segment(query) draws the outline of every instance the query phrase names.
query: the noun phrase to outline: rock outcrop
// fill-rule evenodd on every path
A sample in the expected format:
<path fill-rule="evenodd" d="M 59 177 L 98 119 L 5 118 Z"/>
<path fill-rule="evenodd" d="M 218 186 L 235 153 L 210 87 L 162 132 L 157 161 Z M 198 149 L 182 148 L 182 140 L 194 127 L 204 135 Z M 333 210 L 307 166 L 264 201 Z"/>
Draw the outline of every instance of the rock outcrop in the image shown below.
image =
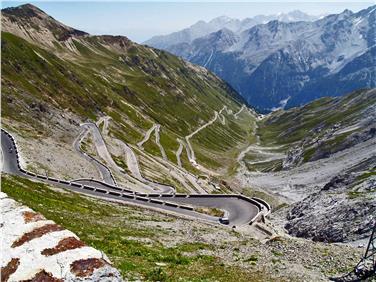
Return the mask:
<path fill-rule="evenodd" d="M 350 170 L 334 177 L 318 192 L 310 195 L 306 198 L 294 205 L 287 215 L 288 222 L 285 226 L 289 233 L 298 237 L 310 238 L 316 241 L 331 242 L 346 242 L 360 240 L 368 237 L 372 228 L 372 223 L 376 216 L 376 158 L 371 158 L 355 166 Z"/>
<path fill-rule="evenodd" d="M 0 231 L 2 235 L 1 276 L 1 281 L 86 281 L 122 281 L 119 271 L 112 266 L 110 261 L 105 254 L 100 251 L 88 246 L 83 242 L 73 233 L 56 224 L 52 220 L 47 220 L 44 216 L 17 202 L 10 198 L 4 193 L 0 192 L 0 202 L 2 213 Z"/>

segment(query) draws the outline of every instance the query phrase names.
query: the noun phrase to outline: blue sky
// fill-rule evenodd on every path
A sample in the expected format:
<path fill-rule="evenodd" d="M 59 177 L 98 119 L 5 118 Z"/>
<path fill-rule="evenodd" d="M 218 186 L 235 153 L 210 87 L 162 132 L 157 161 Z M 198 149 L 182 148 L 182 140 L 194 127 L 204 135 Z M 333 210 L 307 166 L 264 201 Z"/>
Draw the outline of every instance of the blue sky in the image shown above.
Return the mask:
<path fill-rule="evenodd" d="M 78 2 L 62 1 L 58 2 L 50 1 L 34 2 L 2 1 L 2 7 L 15 6 L 26 3 L 31 3 L 37 6 L 58 20 L 70 26 L 83 30 L 92 34 L 103 34 L 124 35 L 137 42 L 142 42 L 155 35 L 165 34 L 182 29 L 200 20 L 207 21 L 215 17 L 223 15 L 241 19 L 261 14 L 275 14 L 279 12 L 288 12 L 297 9 L 313 15 L 342 12 L 346 8 L 355 12 L 371 5 L 375 2 L 356 2 L 332 0 L 323 2 L 319 0 L 307 2 L 303 1 L 297 2 L 280 1 L 269 2 L 257 1 L 249 2 L 203 1 L 188 2 L 184 1 L 164 2 L 154 0 L 146 2 L 115 1 L 90 1 Z"/>

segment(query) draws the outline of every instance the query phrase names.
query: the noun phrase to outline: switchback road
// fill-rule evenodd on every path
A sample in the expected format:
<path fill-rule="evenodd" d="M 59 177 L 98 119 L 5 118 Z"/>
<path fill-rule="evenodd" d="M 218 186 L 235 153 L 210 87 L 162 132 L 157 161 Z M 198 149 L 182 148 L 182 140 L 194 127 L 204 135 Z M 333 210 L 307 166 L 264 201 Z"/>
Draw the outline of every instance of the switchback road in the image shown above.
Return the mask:
<path fill-rule="evenodd" d="M 195 207 L 206 207 L 222 209 L 228 213 L 229 223 L 232 226 L 238 226 L 253 223 L 257 218 L 263 214 L 267 214 L 270 210 L 269 205 L 260 199 L 248 198 L 238 194 L 230 195 L 224 194 L 208 195 L 194 194 L 190 195 L 178 194 L 146 194 L 138 193 L 127 188 L 118 187 L 114 185 L 107 183 L 90 179 L 78 181 L 70 181 L 34 174 L 23 169 L 19 164 L 19 157 L 16 144 L 12 136 L 1 129 L 2 171 L 7 173 L 38 180 L 59 186 L 77 192 L 97 197 L 106 200 L 114 200 L 131 204 L 135 204 L 146 207 L 175 213 L 211 222 L 218 222 L 220 218 L 201 213 L 195 211 Z"/>

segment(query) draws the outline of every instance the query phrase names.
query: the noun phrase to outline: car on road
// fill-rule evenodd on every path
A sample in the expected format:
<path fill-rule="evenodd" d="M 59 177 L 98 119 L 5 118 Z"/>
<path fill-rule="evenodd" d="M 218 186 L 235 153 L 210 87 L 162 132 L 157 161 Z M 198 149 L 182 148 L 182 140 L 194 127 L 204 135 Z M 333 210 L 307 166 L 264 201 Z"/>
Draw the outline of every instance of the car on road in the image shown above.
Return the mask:
<path fill-rule="evenodd" d="M 227 225 L 229 224 L 229 218 L 227 217 L 221 217 L 219 220 L 220 223 Z"/>

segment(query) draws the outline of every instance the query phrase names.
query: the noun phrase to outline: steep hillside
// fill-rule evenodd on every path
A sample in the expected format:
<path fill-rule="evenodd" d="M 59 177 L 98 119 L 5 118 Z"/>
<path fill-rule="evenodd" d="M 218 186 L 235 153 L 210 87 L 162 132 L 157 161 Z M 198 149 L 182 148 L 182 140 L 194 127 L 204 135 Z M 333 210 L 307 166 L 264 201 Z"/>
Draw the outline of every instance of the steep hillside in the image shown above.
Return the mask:
<path fill-rule="evenodd" d="M 287 157 L 283 164 L 283 168 L 291 168 L 305 162 L 314 161 L 322 158 L 326 158 L 337 152 L 373 138 L 376 136 L 375 127 L 376 118 L 375 114 L 376 108 L 376 90 L 360 90 L 340 98 L 323 98 L 299 108 L 294 108 L 287 111 L 278 111 L 269 116 L 261 122 L 259 131 L 261 143 L 265 145 L 279 145 L 288 148 Z"/>
<path fill-rule="evenodd" d="M 237 120 L 233 114 L 239 111 L 244 102 L 236 92 L 223 81 L 205 69 L 186 62 L 166 52 L 138 45 L 125 37 L 117 36 L 92 36 L 84 32 L 65 26 L 32 5 L 24 5 L 14 8 L 2 9 L 2 103 L 3 126 L 20 135 L 25 145 L 32 140 L 41 140 L 39 149 L 35 145 L 35 155 L 27 156 L 40 164 L 38 169 L 49 169 L 52 174 L 58 173 L 60 162 L 51 162 L 52 156 L 42 159 L 37 159 L 41 152 L 44 142 L 70 144 L 78 135 L 79 123 L 90 120 L 97 121 L 106 116 L 110 117 L 108 133 L 111 153 L 117 158 L 119 166 L 125 162 L 113 138 L 135 145 L 142 140 L 145 133 L 155 124 L 160 124 L 159 138 L 152 136 L 139 151 L 141 162 L 147 157 L 162 158 L 157 142 L 161 143 L 168 162 L 175 164 L 179 163 L 176 155 L 180 145 L 177 139 L 181 140 L 201 126 L 213 119 L 220 111 L 226 108 L 226 117 L 232 124 L 231 128 L 216 121 L 221 130 L 217 134 L 232 136 L 230 143 L 232 148 L 246 144 L 252 126 L 244 121 L 254 119 L 253 114 L 246 110 Z M 202 158 L 202 165 L 214 168 L 227 168 L 214 157 L 206 161 Z M 195 147 L 216 156 L 219 151 L 199 142 L 195 142 Z M 185 161 L 182 165 L 189 170 L 196 171 L 194 162 Z M 161 170 L 152 167 L 148 169 L 141 163 L 141 167 L 145 172 Z M 158 175 L 150 175 L 161 180 L 166 178 L 165 171 Z M 226 153 L 221 149 L 221 158 L 226 157 Z M 67 146 L 66 155 L 72 155 Z"/>
<path fill-rule="evenodd" d="M 284 203 L 274 215 L 278 224 L 286 228 L 288 232 L 295 236 L 309 238 L 317 241 L 336 242 L 347 242 L 365 239 L 369 235 L 376 210 L 375 170 L 376 122 L 376 90 L 360 90 L 339 98 L 323 98 L 310 103 L 303 107 L 277 111 L 259 121 L 257 130 L 258 142 L 248 147 L 242 155 L 237 177 L 247 192 L 250 187 L 256 191 L 269 192 Z M 276 202 L 275 207 L 282 202 Z"/>
<path fill-rule="evenodd" d="M 314 99 L 327 96 L 339 96 L 345 93 L 350 92 L 355 89 L 359 89 L 365 87 L 372 88 L 376 88 L 376 73 L 375 69 L 376 61 L 375 62 L 376 54 L 376 46 L 374 45 L 365 52 L 347 64 L 339 71 L 328 76 L 316 78 L 305 85 L 300 94 L 287 102 L 287 108 L 291 105 L 304 104 Z M 330 85 L 339 85 L 337 88 Z"/>
<path fill-rule="evenodd" d="M 268 112 L 276 108 L 287 106 L 288 108 L 304 104 L 324 96 L 340 96 L 361 88 L 372 88 L 376 87 L 374 54 L 375 38 L 375 23 L 376 7 L 372 6 L 356 13 L 346 10 L 339 14 L 333 14 L 312 22 L 308 21 L 285 22 L 276 20 L 270 21 L 265 24 L 259 24 L 244 30 L 235 30 L 225 26 L 221 29 L 197 38 L 189 42 L 178 42 L 163 48 L 194 63 L 206 67 L 228 82 L 252 105 L 261 111 Z"/>
<path fill-rule="evenodd" d="M 3 39 L 4 45 L 2 50 L 5 60 L 3 66 L 5 84 L 11 74 L 17 77 L 12 77 L 13 83 L 20 81 L 24 82 L 23 88 L 28 88 L 31 95 L 37 94 L 38 86 L 47 80 L 47 76 L 55 77 L 56 82 L 46 87 L 56 87 L 38 94 L 60 99 L 57 102 L 64 107 L 71 105 L 71 110 L 75 113 L 91 117 L 95 114 L 110 106 L 117 110 L 121 107 L 117 104 L 121 98 L 130 100 L 138 107 L 144 106 L 146 114 L 151 115 L 159 109 L 151 107 L 157 102 L 160 109 L 165 112 L 157 117 L 170 124 L 171 128 L 179 128 L 182 133 L 187 133 L 190 127 L 194 129 L 201 118 L 210 118 L 215 110 L 220 110 L 225 103 L 236 110 L 240 100 L 235 100 L 236 94 L 220 80 L 203 69 L 188 64 L 167 53 L 137 45 L 124 37 L 100 36 L 89 36 L 83 32 L 79 32 L 60 24 L 36 8 L 28 5 L 17 8 L 11 8 L 3 10 Z M 31 61 L 27 69 L 17 69 L 19 65 L 26 60 Z M 25 12 L 28 16 L 12 18 Z M 73 89 L 77 92 L 73 96 L 67 88 Z M 66 86 L 59 89 L 61 95 L 56 94 L 58 86 Z M 64 99 L 75 99 L 76 103 L 72 101 L 64 101 Z M 35 76 L 36 82 L 27 76 Z M 175 107 L 184 107 L 183 112 Z M 18 37 L 26 38 L 27 43 Z M 49 72 L 41 75 L 48 68 Z M 193 114 L 199 115 L 194 119 Z M 32 44 L 39 44 L 38 48 Z M 104 94 L 106 88 L 109 93 Z M 61 33 L 66 34 L 62 38 Z M 51 48 L 39 48 L 47 46 Z M 174 113 L 173 118 L 170 111 Z"/>

